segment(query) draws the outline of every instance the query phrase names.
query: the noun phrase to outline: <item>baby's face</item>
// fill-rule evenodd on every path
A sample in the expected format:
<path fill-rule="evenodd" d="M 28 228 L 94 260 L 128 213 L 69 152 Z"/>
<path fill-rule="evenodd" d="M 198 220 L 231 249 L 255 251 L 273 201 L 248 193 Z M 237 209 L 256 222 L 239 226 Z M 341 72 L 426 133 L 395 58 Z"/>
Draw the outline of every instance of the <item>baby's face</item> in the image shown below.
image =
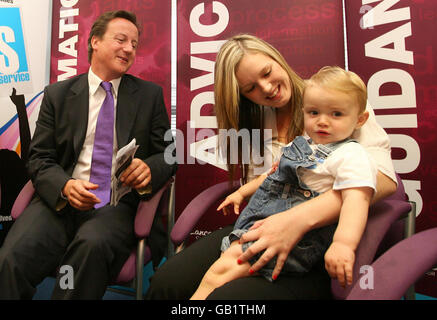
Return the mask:
<path fill-rule="evenodd" d="M 359 108 L 357 100 L 355 96 L 339 91 L 322 87 L 313 83 L 305 89 L 303 100 L 304 125 L 305 131 L 314 142 L 318 144 L 324 144 L 341 141 L 351 136 L 354 130 L 362 126 L 367 119 L 367 114 L 363 113 L 359 114 Z"/>

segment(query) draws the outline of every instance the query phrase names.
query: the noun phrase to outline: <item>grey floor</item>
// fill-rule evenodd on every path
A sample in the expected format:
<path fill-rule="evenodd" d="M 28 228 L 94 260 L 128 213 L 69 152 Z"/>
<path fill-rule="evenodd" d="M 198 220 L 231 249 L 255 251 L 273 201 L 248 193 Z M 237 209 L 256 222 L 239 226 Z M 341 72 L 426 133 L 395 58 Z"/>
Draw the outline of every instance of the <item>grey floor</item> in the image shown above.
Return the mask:
<path fill-rule="evenodd" d="M 110 286 L 103 297 L 103 300 L 133 300 L 135 299 L 132 288 L 125 287 L 121 286 Z M 51 294 L 53 290 L 55 283 L 55 279 L 52 277 L 47 277 L 42 283 L 37 286 L 37 291 L 32 300 L 50 300 Z M 144 267 L 144 271 L 143 292 L 145 293 L 149 286 L 149 279 L 153 273 L 153 269 L 150 263 Z"/>

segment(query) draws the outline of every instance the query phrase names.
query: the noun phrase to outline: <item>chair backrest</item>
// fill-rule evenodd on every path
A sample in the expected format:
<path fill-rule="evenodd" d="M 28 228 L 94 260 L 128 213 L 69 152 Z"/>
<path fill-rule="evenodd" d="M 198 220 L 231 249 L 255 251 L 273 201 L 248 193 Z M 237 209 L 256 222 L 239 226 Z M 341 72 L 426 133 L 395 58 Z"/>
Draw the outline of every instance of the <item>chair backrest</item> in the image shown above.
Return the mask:
<path fill-rule="evenodd" d="M 23 211 L 27 206 L 31 200 L 34 194 L 35 190 L 34 188 L 31 180 L 29 180 L 24 186 L 21 190 L 15 201 L 11 210 L 11 216 L 15 221 L 18 217 Z"/>
<path fill-rule="evenodd" d="M 142 286 L 142 281 L 140 281 L 142 276 L 138 270 L 142 268 L 144 264 L 149 262 L 152 258 L 152 253 L 149 242 L 146 246 L 144 241 L 150 234 L 152 226 L 156 217 L 160 217 L 167 210 L 168 206 L 169 198 L 167 194 L 174 189 L 173 178 L 170 178 L 151 198 L 145 201 L 140 201 L 138 206 L 134 223 L 134 228 L 135 234 L 139 241 L 137 249 L 132 251 L 130 256 L 123 266 L 114 283 L 125 283 L 130 281 L 137 275 L 137 280 L 136 284 L 137 288 L 137 298 L 139 293 L 142 293 L 140 286 Z"/>
<path fill-rule="evenodd" d="M 212 204 L 221 199 L 223 199 L 228 195 L 238 189 L 240 185 L 238 181 L 234 181 L 232 185 L 227 181 L 225 182 L 221 182 L 206 189 L 199 194 L 193 199 L 189 203 L 178 217 L 176 222 L 173 227 L 170 236 L 171 236 L 171 240 L 177 247 L 185 241 L 195 225 L 204 214 L 207 213 Z"/>
<path fill-rule="evenodd" d="M 359 245 L 356 251 L 356 257 L 353 275 L 353 285 L 342 288 L 336 279 L 331 280 L 331 290 L 332 294 L 335 299 L 345 299 L 363 272 L 362 267 L 372 264 L 379 246 L 392 225 L 396 221 L 401 217 L 407 214 L 411 210 L 411 206 L 406 200 L 404 189 L 402 182 L 398 176 L 398 187 L 396 192 L 391 196 L 378 202 L 370 207 L 367 225 Z"/>
<path fill-rule="evenodd" d="M 349 300 L 395 300 L 399 300 L 405 293 L 408 289 L 413 284 L 437 263 L 437 247 L 435 244 L 437 241 L 437 228 L 432 228 L 421 232 L 401 241 L 392 247 L 372 264 L 371 277 L 366 275 L 367 282 L 371 279 L 373 283 L 367 283 L 363 287 L 360 282 L 354 286 L 347 298 Z"/>
<path fill-rule="evenodd" d="M 165 213 L 168 207 L 168 199 L 167 195 L 171 186 L 173 182 L 173 178 L 171 178 L 162 186 L 160 190 L 155 193 L 152 198 L 147 201 L 140 201 L 137 209 L 137 213 L 134 224 L 135 232 L 137 237 L 142 238 L 148 236 L 153 223 L 153 220 L 156 214 L 156 213 L 161 214 L 165 209 Z M 137 214 L 142 211 L 149 211 L 155 214 Z"/>

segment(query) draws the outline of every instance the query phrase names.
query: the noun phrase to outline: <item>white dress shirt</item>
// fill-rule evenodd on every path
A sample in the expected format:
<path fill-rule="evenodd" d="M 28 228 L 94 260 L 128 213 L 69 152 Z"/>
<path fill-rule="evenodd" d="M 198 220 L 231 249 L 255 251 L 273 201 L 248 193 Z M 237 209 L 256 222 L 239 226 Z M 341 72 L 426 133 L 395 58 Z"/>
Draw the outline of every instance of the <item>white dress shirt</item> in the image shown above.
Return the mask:
<path fill-rule="evenodd" d="M 89 181 L 91 168 L 92 157 L 95 135 L 97 119 L 99 114 L 100 109 L 106 96 L 106 92 L 100 85 L 102 81 L 98 76 L 94 74 L 90 68 L 88 73 L 89 93 L 89 105 L 88 122 L 86 134 L 83 146 L 78 158 L 77 163 L 72 174 L 72 178 Z M 118 78 L 110 81 L 112 84 L 112 92 L 114 99 L 114 141 L 113 146 L 112 169 L 112 173 L 114 172 L 115 158 L 117 150 L 117 138 L 115 128 L 118 89 L 120 84 L 121 78 Z"/>

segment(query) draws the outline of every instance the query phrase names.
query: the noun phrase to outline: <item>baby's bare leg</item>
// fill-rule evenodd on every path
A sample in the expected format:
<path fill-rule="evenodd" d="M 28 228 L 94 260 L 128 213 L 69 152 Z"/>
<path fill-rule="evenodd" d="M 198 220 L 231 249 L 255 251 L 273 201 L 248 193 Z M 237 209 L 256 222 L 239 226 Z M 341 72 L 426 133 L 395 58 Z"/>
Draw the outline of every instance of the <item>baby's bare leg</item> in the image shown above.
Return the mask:
<path fill-rule="evenodd" d="M 241 264 L 237 264 L 237 259 L 242 253 L 242 248 L 238 241 L 234 241 L 226 251 L 222 253 L 221 257 L 217 260 L 214 263 L 205 274 L 197 290 L 191 298 L 191 300 L 203 300 L 215 289 L 233 280 L 244 277 L 249 276 L 250 263 L 246 262 Z"/>

